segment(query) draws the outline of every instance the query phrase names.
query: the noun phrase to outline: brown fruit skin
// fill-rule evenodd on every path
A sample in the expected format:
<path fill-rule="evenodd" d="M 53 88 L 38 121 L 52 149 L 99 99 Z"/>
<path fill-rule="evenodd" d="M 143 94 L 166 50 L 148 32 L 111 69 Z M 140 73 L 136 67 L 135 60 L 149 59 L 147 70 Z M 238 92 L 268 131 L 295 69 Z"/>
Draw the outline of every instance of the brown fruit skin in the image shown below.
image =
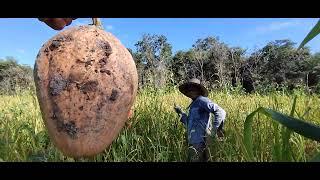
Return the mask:
<path fill-rule="evenodd" d="M 73 157 L 88 157 L 93 156 L 103 151 L 115 140 L 128 118 L 128 114 L 135 100 L 138 84 L 138 77 L 136 67 L 132 57 L 128 50 L 113 35 L 94 26 L 79 26 L 67 29 L 61 32 L 45 43 L 40 50 L 36 60 L 34 71 L 34 76 L 38 98 L 44 122 L 50 137 L 54 143 L 65 155 Z"/>

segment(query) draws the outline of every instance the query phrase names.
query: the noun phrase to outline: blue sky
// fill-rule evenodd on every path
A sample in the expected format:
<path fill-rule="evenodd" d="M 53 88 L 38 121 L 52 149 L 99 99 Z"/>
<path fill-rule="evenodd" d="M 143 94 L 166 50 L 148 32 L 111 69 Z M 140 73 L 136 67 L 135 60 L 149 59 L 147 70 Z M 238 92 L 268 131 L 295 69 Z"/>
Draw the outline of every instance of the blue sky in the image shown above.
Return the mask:
<path fill-rule="evenodd" d="M 102 22 L 106 31 L 113 33 L 127 48 L 135 49 L 134 44 L 141 38 L 144 33 L 157 34 L 162 34 L 166 36 L 169 42 L 173 47 L 173 51 L 182 50 L 188 50 L 197 39 L 209 36 L 218 36 L 222 42 L 224 42 L 230 46 L 238 46 L 247 48 L 249 53 L 256 48 L 260 48 L 270 41 L 282 39 L 290 39 L 299 44 L 310 30 L 317 23 L 318 19 L 306 18 L 102 18 Z M 35 18 L 0 18 L 0 58 L 2 59 L 8 56 L 12 56 L 16 58 L 19 63 L 26 64 L 33 66 L 37 54 L 39 49 L 47 40 L 59 32 L 53 30 Z M 312 53 L 320 52 L 320 35 L 307 44 L 311 49 Z M 91 18 L 79 18 L 73 22 L 71 26 L 87 24 L 91 23 Z"/>

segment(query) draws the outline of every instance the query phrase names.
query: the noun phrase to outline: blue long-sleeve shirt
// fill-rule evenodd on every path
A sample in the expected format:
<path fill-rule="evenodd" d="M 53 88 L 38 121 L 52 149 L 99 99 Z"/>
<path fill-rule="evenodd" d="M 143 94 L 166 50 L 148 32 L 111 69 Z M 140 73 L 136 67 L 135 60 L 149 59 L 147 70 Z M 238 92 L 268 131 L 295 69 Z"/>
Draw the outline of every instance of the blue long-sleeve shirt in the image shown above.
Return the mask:
<path fill-rule="evenodd" d="M 196 144 L 200 143 L 205 142 L 205 137 L 212 132 L 212 125 L 210 113 L 214 114 L 213 130 L 215 131 L 225 119 L 226 115 L 226 113 L 221 107 L 214 103 L 208 98 L 207 97 L 199 96 L 190 104 L 189 113 L 189 115 L 185 114 L 187 113 L 182 113 L 181 120 L 182 123 L 186 125 L 188 137 L 188 140 L 189 144 Z"/>

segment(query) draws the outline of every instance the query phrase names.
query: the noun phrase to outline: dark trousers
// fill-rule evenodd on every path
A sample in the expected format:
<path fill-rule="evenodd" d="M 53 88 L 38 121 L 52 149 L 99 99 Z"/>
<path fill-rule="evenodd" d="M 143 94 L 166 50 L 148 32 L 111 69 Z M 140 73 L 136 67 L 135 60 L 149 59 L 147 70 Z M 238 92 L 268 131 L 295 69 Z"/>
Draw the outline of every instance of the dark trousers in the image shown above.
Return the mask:
<path fill-rule="evenodd" d="M 208 148 L 205 142 L 201 143 L 195 144 L 193 144 L 189 146 L 188 151 L 188 162 L 208 162 L 209 160 L 209 153 Z"/>
<path fill-rule="evenodd" d="M 205 142 L 200 143 L 196 144 L 193 144 L 189 145 L 188 150 L 188 162 L 208 162 L 209 160 L 209 156 L 208 143 L 212 142 L 207 140 L 209 140 L 210 139 L 205 139 Z M 223 129 L 223 127 L 224 123 L 222 122 L 219 127 L 218 126 L 217 133 L 218 137 L 223 137 L 225 133 Z M 208 138 L 210 138 L 209 136 Z"/>

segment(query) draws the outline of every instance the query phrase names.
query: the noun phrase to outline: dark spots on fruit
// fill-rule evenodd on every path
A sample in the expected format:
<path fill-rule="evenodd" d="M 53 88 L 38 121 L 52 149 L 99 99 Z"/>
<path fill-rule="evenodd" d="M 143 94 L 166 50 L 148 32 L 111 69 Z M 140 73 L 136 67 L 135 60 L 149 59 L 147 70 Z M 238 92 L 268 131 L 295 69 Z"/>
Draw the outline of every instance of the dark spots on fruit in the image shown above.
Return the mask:
<path fill-rule="evenodd" d="M 69 35 L 64 35 L 66 36 L 61 36 L 55 39 L 54 41 L 65 42 L 69 42 L 73 40 L 73 38 Z"/>
<path fill-rule="evenodd" d="M 93 63 L 95 61 L 90 59 L 82 61 L 80 59 L 76 59 L 76 63 L 84 63 L 85 65 L 85 67 L 91 66 Z"/>
<path fill-rule="evenodd" d="M 107 58 L 103 58 L 99 60 L 99 64 L 106 64 L 107 62 Z"/>
<path fill-rule="evenodd" d="M 107 69 L 102 69 L 101 68 L 100 73 L 106 73 L 107 75 L 111 75 L 111 71 Z"/>
<path fill-rule="evenodd" d="M 103 58 L 98 61 L 98 62 L 100 66 L 100 68 L 102 68 L 106 65 L 108 60 L 106 59 L 108 58 Z"/>
<path fill-rule="evenodd" d="M 64 79 L 60 74 L 58 75 L 54 75 L 51 79 L 49 84 L 50 94 L 53 96 L 59 95 L 67 86 L 68 84 L 68 80 Z"/>
<path fill-rule="evenodd" d="M 49 56 L 49 49 L 47 47 L 44 51 L 46 56 Z"/>
<path fill-rule="evenodd" d="M 73 39 L 70 35 L 68 36 L 63 37 L 66 39 L 63 41 L 68 42 L 69 42 L 73 40 Z"/>
<path fill-rule="evenodd" d="M 107 42 L 106 42 L 104 47 L 105 53 L 108 57 L 110 54 L 112 54 L 112 49 L 109 43 Z"/>
<path fill-rule="evenodd" d="M 56 118 L 55 121 L 56 119 L 56 125 L 58 132 L 62 132 L 64 129 L 64 125 L 63 121 L 59 120 L 61 119 Z"/>
<path fill-rule="evenodd" d="M 50 55 L 49 62 L 49 63 L 53 61 L 52 55 L 51 57 Z"/>
<path fill-rule="evenodd" d="M 118 98 L 119 91 L 115 89 L 112 89 L 112 92 L 110 97 L 109 100 L 114 101 Z"/>
<path fill-rule="evenodd" d="M 56 127 L 59 133 L 60 132 L 64 132 L 66 133 L 73 139 L 77 138 L 77 134 L 79 130 L 79 128 L 77 128 L 74 121 L 70 121 L 66 123 L 65 124 L 62 116 L 61 118 L 62 114 L 62 113 L 60 109 L 56 103 L 54 102 L 51 103 L 52 107 L 52 110 L 53 112 L 51 117 L 54 122 L 56 123 Z"/>
<path fill-rule="evenodd" d="M 108 55 L 112 54 L 112 49 L 109 43 L 110 42 L 98 40 L 97 45 L 98 47 L 104 51 L 106 56 L 110 56 Z"/>
<path fill-rule="evenodd" d="M 98 70 L 96 68 L 95 73 L 98 73 Z"/>
<path fill-rule="evenodd" d="M 101 98 L 97 105 L 97 111 L 100 111 L 103 106 L 105 105 L 105 100 L 104 102 L 103 98 Z M 102 97 L 103 97 L 103 96 L 102 95 Z"/>
<path fill-rule="evenodd" d="M 98 82 L 96 81 L 89 81 L 87 82 L 81 86 L 80 87 L 80 91 L 84 92 L 85 93 L 89 92 L 93 92 L 97 91 Z"/>
<path fill-rule="evenodd" d="M 77 83 L 78 79 L 79 79 L 79 75 L 75 73 L 70 73 L 68 79 L 70 84 L 71 83 Z"/>
<path fill-rule="evenodd" d="M 64 132 L 65 132 L 73 139 L 77 138 L 77 135 L 79 128 L 77 128 L 74 121 L 69 121 L 71 122 L 64 123 L 62 128 Z"/>
<path fill-rule="evenodd" d="M 93 61 L 95 60 L 90 60 L 85 62 L 85 67 L 91 66 Z"/>
<path fill-rule="evenodd" d="M 49 47 L 50 50 L 52 51 L 58 48 L 62 45 L 62 42 L 67 42 L 72 41 L 72 37 L 70 36 L 62 36 L 60 37 L 59 37 L 53 40 Z M 62 52 L 62 50 L 58 51 L 61 52 Z"/>
<path fill-rule="evenodd" d="M 80 110 L 82 111 L 83 110 L 83 106 L 80 106 L 79 109 Z"/>
<path fill-rule="evenodd" d="M 92 53 L 96 51 L 93 49 L 90 50 L 91 54 Z"/>
<path fill-rule="evenodd" d="M 89 95 L 87 93 L 86 95 L 86 100 L 89 101 L 90 99 Z"/>
<path fill-rule="evenodd" d="M 50 50 L 52 51 L 56 49 L 61 45 L 60 41 L 56 40 L 53 40 L 50 46 L 49 47 Z"/>

